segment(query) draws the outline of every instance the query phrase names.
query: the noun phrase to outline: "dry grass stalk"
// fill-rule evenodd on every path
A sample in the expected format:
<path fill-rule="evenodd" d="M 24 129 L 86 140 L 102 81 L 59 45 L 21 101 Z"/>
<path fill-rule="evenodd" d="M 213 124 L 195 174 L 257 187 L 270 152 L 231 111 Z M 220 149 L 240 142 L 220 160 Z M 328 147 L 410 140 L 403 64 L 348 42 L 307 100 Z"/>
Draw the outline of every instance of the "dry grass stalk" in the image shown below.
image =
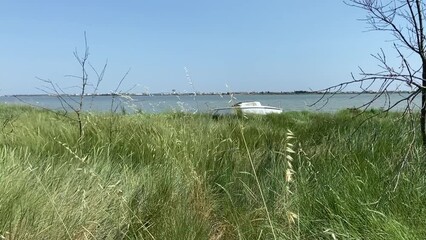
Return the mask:
<path fill-rule="evenodd" d="M 294 194 L 291 188 L 291 183 L 293 183 L 295 179 L 294 178 L 295 173 L 296 173 L 293 167 L 293 163 L 294 159 L 291 154 L 297 153 L 293 150 L 294 146 L 291 142 L 295 137 L 293 132 L 289 130 L 287 130 L 286 137 L 285 150 L 286 164 L 285 177 L 284 175 L 286 184 L 287 182 L 286 190 L 286 194 L 287 198 Z M 292 211 L 288 210 L 287 209 L 286 213 L 289 225 L 295 225 L 299 218 L 298 214 Z"/>

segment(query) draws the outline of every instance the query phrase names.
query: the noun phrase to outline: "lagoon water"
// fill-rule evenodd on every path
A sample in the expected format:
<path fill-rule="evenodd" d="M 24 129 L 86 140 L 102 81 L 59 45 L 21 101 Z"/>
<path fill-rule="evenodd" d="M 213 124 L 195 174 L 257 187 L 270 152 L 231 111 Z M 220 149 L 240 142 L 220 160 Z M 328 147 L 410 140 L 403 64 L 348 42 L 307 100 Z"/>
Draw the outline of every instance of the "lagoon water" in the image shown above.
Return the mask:
<path fill-rule="evenodd" d="M 374 94 L 348 94 L 336 94 L 326 102 L 322 100 L 314 106 L 309 106 L 321 98 L 322 94 L 248 94 L 226 95 L 164 95 L 142 96 L 117 96 L 113 98 L 112 96 L 85 96 L 84 105 L 84 109 L 88 111 L 102 112 L 111 111 L 124 111 L 129 112 L 140 111 L 148 113 L 175 112 L 207 112 L 215 108 L 226 107 L 240 101 L 259 101 L 264 105 L 268 105 L 282 108 L 285 112 L 292 111 L 319 111 L 332 112 L 348 108 L 359 107 L 366 103 L 374 97 Z M 16 104 L 36 106 L 51 109 L 60 110 L 64 107 L 56 96 L 37 95 L 35 96 L 0 96 L 0 103 L 5 104 Z M 402 98 L 407 94 L 392 93 L 389 98 L 382 97 L 376 101 L 371 107 L 376 108 L 382 108 L 387 106 L 389 102 L 394 103 Z M 78 97 L 66 97 L 67 101 L 74 106 L 77 106 Z M 407 103 L 404 102 L 396 106 L 394 110 L 403 110 Z M 420 104 L 420 99 L 416 99 L 416 104 Z"/>

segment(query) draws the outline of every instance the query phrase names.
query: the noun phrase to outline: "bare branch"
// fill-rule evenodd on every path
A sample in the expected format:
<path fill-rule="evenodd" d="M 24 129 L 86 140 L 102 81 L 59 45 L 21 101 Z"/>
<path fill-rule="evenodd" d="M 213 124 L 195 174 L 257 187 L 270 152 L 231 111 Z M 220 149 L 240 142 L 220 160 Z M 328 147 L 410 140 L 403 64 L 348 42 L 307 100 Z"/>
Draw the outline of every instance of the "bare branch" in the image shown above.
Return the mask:
<path fill-rule="evenodd" d="M 323 102 L 327 103 L 329 99 L 350 85 L 358 85 L 362 91 L 357 95 L 367 92 L 373 92 L 372 99 L 358 107 L 365 110 L 371 107 L 375 102 L 384 100 L 383 107 L 383 112 L 387 113 L 400 104 L 405 104 L 403 115 L 412 113 L 413 108 L 420 108 L 420 132 L 422 136 L 423 145 L 426 149 L 426 58 L 424 25 L 426 10 L 426 4 L 421 0 L 347 0 L 345 3 L 350 6 L 364 10 L 367 16 L 362 20 L 366 22 L 372 31 L 376 31 L 389 32 L 395 39 L 392 40 L 392 45 L 400 61 L 399 66 L 395 67 L 390 64 L 383 49 L 380 49 L 380 53 L 370 55 L 378 62 L 379 70 L 374 72 L 367 72 L 360 68 L 359 77 L 355 77 L 352 73 L 352 80 L 346 81 L 321 90 L 323 94 L 313 105 Z M 400 86 L 405 86 L 411 88 L 407 95 L 400 94 L 400 99 L 396 100 L 392 103 L 391 94 L 398 90 Z M 416 105 L 415 100 L 418 96 L 421 96 L 421 102 L 420 106 Z M 413 56 L 417 58 L 413 61 Z"/>

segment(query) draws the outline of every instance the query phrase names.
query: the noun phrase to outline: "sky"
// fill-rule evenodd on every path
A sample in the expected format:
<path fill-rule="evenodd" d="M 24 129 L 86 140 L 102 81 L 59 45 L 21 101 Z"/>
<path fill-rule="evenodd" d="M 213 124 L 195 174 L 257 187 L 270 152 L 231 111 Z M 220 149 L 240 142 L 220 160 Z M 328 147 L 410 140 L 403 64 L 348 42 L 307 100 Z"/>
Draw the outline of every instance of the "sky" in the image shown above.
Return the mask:
<path fill-rule="evenodd" d="M 98 92 L 107 93 L 114 92 L 124 75 L 129 72 L 118 90 L 123 92 L 144 93 L 170 92 L 174 89 L 178 92 L 280 91 L 317 90 L 351 79 L 351 73 L 358 74 L 358 66 L 374 70 L 378 66 L 370 54 L 379 52 L 381 48 L 390 48 L 389 36 L 383 33 L 367 31 L 368 24 L 358 20 L 366 16 L 362 10 L 348 6 L 339 0 L 306 0 L 302 1 L 282 0 L 217 0 L 213 1 L 179 0 L 128 0 L 124 1 L 100 0 L 83 1 L 45 0 L 0 0 L 0 95 L 25 94 L 41 94 L 48 90 L 46 83 L 38 79 L 50 80 L 67 92 L 78 92 L 79 80 L 68 76 L 81 74 L 81 69 L 73 54 L 75 50 L 81 55 L 84 51 L 84 33 L 86 32 L 89 49 L 89 62 L 99 72 L 107 61 L 108 65 Z M 96 81 L 96 74 L 88 68 L 89 80 L 93 85 Z M 94 91 L 90 85 L 88 91 Z"/>

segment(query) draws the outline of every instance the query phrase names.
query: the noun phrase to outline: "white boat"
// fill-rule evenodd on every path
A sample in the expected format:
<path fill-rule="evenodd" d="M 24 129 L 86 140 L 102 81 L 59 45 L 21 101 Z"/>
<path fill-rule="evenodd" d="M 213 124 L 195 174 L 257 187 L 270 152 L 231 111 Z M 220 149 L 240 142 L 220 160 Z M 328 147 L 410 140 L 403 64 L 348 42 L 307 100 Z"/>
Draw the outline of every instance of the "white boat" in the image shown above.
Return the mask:
<path fill-rule="evenodd" d="M 280 108 L 269 106 L 265 106 L 260 103 L 261 102 L 256 101 L 252 101 L 250 102 L 240 102 L 235 104 L 230 107 L 220 108 L 213 109 L 213 115 L 216 116 L 234 114 L 258 114 L 262 115 L 271 114 L 278 114 L 282 113 L 282 109 Z"/>

